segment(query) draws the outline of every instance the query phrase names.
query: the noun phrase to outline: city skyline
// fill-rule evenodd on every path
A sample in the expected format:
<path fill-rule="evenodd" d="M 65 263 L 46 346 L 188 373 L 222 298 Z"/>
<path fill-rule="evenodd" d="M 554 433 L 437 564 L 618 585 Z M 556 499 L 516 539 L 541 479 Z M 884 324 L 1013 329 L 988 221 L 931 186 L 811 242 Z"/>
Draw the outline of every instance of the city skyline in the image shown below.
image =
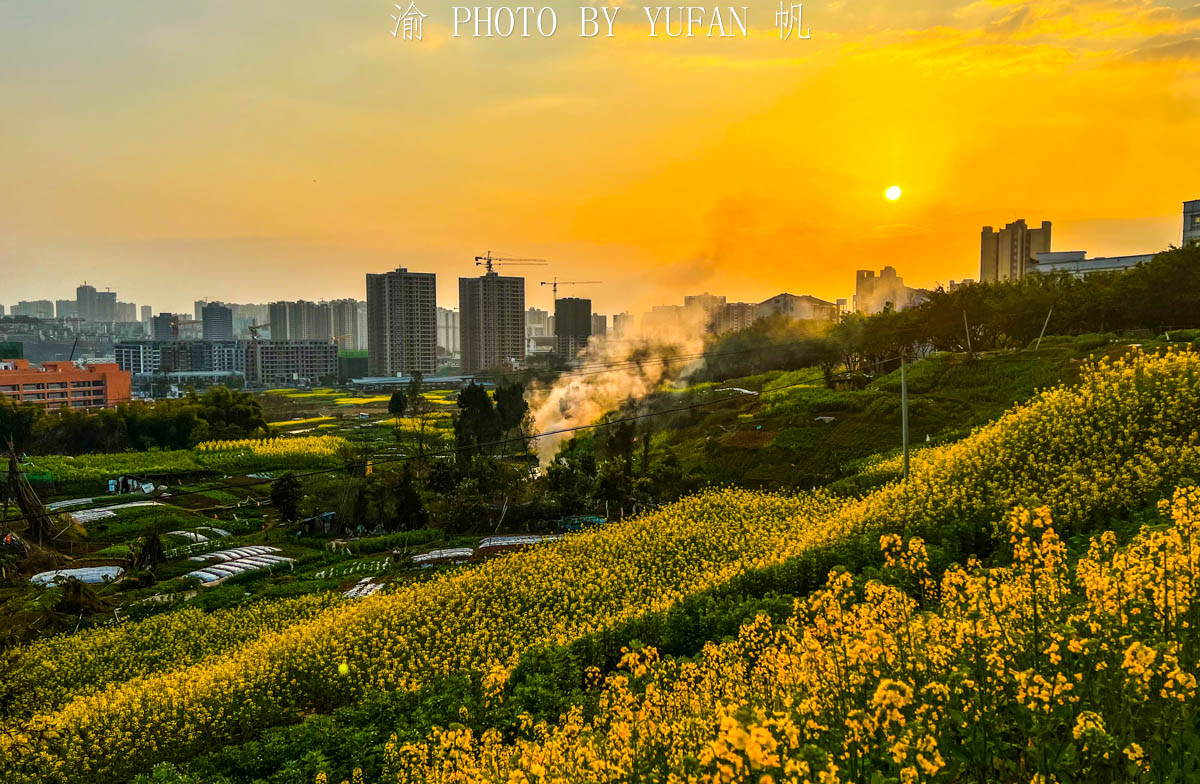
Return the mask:
<path fill-rule="evenodd" d="M 449 302 L 472 257 L 487 248 L 550 259 L 554 275 L 606 280 L 588 294 L 601 312 L 665 301 L 682 287 L 724 291 L 734 301 L 798 286 L 825 300 L 845 297 L 854 269 L 894 265 L 916 287 L 974 275 L 978 228 L 1032 215 L 1054 221 L 1056 244 L 1107 256 L 1154 251 L 1178 242 L 1178 202 L 1195 196 L 1194 172 L 1178 160 L 1200 134 L 1200 16 L 1191 0 L 1051 0 L 1047 2 L 940 0 L 918 9 L 883 1 L 805 5 L 812 41 L 783 43 L 763 33 L 740 41 L 650 40 L 619 24 L 615 40 L 594 46 L 563 35 L 547 41 L 447 40 L 445 29 L 429 19 L 424 42 L 399 42 L 390 36 L 387 4 L 260 3 L 169 6 L 131 0 L 98 7 L 18 0 L 0 9 L 0 97 L 9 110 L 0 140 L 0 250 L 9 301 L 34 298 L 47 267 L 70 280 L 111 278 L 127 300 L 180 311 L 175 292 L 224 300 L 359 298 L 362 275 L 402 265 L 439 274 L 439 300 Z M 550 297 L 531 291 L 530 304 L 547 308 Z M 625 291 L 644 290 L 644 301 L 624 302 Z M 882 198 L 891 184 L 904 190 L 897 201 Z M 750 13 L 760 20 L 773 9 L 759 2 Z"/>
<path fill-rule="evenodd" d="M 996 253 L 995 240 L 997 236 L 1008 237 L 1007 232 L 1017 226 L 1025 226 L 1024 218 L 1016 218 L 1013 223 L 1004 226 L 1000 235 L 994 234 L 992 226 L 983 226 L 985 257 L 993 260 L 984 262 L 984 267 L 976 266 L 971 278 L 964 271 L 958 281 L 952 278 L 945 281 L 936 281 L 930 285 L 919 285 L 911 288 L 915 290 L 932 290 L 938 287 L 952 288 L 957 284 L 979 280 L 983 282 L 995 281 L 996 275 L 994 270 L 989 274 L 986 268 L 990 263 L 994 269 L 994 259 Z M 324 307 L 337 305 L 348 300 L 356 300 L 365 307 L 365 289 L 359 296 L 331 298 L 322 296 L 312 300 L 303 297 L 293 300 L 269 297 L 259 302 L 238 303 L 217 298 L 205 298 L 193 301 L 193 308 L 199 323 L 201 305 L 209 302 L 237 307 L 267 308 L 274 305 L 290 305 L 300 303 Z M 1192 221 L 1200 225 L 1200 220 L 1194 216 L 1197 210 L 1195 205 L 1200 204 L 1196 199 L 1183 202 L 1182 224 L 1179 223 L 1179 213 L 1175 213 L 1176 231 L 1180 238 L 1180 243 L 1167 243 L 1170 246 L 1186 243 L 1189 235 L 1184 233 L 1190 231 L 1193 236 L 1197 230 L 1192 226 Z M 620 304 L 612 303 L 612 309 L 629 311 L 640 309 L 635 305 L 630 306 L 630 302 L 644 303 L 641 307 L 650 311 L 663 302 L 651 302 L 649 297 L 642 296 L 626 300 Z M 50 306 L 51 312 L 55 310 L 61 311 L 64 305 L 74 305 L 77 301 L 70 300 L 52 299 L 43 296 L 33 299 L 17 301 L 29 305 L 40 303 Z M 526 297 L 531 292 L 543 290 L 544 286 L 536 278 L 517 274 L 506 279 L 523 280 L 527 288 Z M 861 285 L 861 269 L 855 269 L 854 274 L 858 282 L 850 287 L 846 297 L 833 297 L 828 299 L 829 302 L 838 302 L 842 300 L 853 302 L 857 286 Z M 1126 265 L 1141 259 L 1148 258 L 1155 253 L 1166 248 L 1154 248 L 1148 252 L 1141 248 L 1137 256 L 1125 254 Z M 1051 245 L 1047 232 L 1043 244 L 1025 251 L 1031 255 L 1048 250 Z M 13 315 L 17 302 L 0 304 L 6 310 L 0 311 L 0 315 Z M 1054 255 L 1062 257 L 1082 254 L 1086 251 L 1061 251 L 1062 243 L 1056 243 L 1060 249 Z M 89 289 L 94 293 L 100 290 L 85 281 L 75 288 L 77 294 L 85 289 Z M 436 285 L 438 301 L 448 304 L 442 293 L 443 283 L 439 281 Z M 1044 221 L 1038 231 L 1032 231 L 1030 235 L 1039 235 L 1040 231 L 1049 232 L 1050 221 Z M 452 308 L 457 311 L 460 305 L 459 301 L 462 289 L 460 283 Z M 116 303 L 132 314 L 135 310 L 135 303 Z M 102 291 L 114 300 L 118 293 L 110 287 L 105 287 Z M 185 314 L 186 310 L 162 310 L 154 305 L 155 311 Z M 1081 242 L 1088 243 L 1098 239 L 1095 237 L 1084 237 Z M 742 297 L 754 302 L 757 295 L 752 293 L 749 297 Z M 427 270 L 417 270 L 435 275 L 435 280 L 438 273 Z M 553 294 L 548 307 L 554 308 Z M 1094 247 L 1108 247 L 1100 242 Z M 1022 265 L 1020 277 L 1024 275 L 1024 269 Z M 993 238 L 989 250 L 989 237 Z M 1072 247 L 1082 247 L 1078 242 Z M 880 265 L 889 268 L 895 269 L 890 265 Z M 730 296 L 731 301 L 739 298 Z M 1075 236 L 1067 233 L 1069 239 Z M 1093 257 L 1106 254 L 1092 254 Z M 809 293 L 801 296 L 814 296 Z M 151 306 L 141 305 L 143 309 Z M 460 281 L 467 278 L 459 278 Z"/>

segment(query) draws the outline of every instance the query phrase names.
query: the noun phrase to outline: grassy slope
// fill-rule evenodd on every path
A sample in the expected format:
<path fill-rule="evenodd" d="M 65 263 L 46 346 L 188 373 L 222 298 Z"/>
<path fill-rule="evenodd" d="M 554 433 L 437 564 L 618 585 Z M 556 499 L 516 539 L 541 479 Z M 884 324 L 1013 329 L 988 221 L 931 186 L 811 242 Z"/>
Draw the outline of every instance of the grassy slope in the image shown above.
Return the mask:
<path fill-rule="evenodd" d="M 775 372 L 713 384 L 702 384 L 671 395 L 671 405 L 679 405 L 681 399 L 700 401 L 725 393 L 715 391 L 729 386 L 761 391 L 761 396 L 676 417 L 654 435 L 655 450 L 670 450 L 688 473 L 705 482 L 760 488 L 804 488 L 827 484 L 857 472 L 858 462 L 869 456 L 896 450 L 901 442 L 900 371 L 880 377 L 861 390 L 828 391 L 816 370 Z M 1040 351 L 994 352 L 968 362 L 964 355 L 934 354 L 907 367 L 911 443 L 916 447 L 954 441 L 1046 387 L 1076 381 L 1082 360 L 1097 352 L 1094 339 L 1045 341 Z M 1122 343 L 1106 348 L 1110 354 L 1127 350 Z M 818 422 L 816 417 L 834 417 L 834 422 Z"/>

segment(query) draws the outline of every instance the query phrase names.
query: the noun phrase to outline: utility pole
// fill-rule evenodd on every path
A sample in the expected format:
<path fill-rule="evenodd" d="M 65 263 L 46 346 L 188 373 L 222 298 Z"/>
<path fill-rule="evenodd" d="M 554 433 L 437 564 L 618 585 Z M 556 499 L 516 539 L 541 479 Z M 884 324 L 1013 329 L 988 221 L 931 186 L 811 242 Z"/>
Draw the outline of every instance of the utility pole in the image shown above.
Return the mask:
<path fill-rule="evenodd" d="M 909 474 L 909 438 L 908 415 L 908 398 L 907 394 L 905 354 L 902 351 L 901 360 L 901 396 L 902 418 L 903 473 L 903 481 L 907 481 Z"/>
<path fill-rule="evenodd" d="M 1049 321 L 1053 311 L 1053 304 L 1049 310 L 1041 331 L 1037 340 L 1035 347 L 1035 351 L 1040 348 L 1040 343 L 1048 326 Z"/>
<path fill-rule="evenodd" d="M 968 356 L 968 358 L 973 357 L 973 352 L 969 330 L 969 326 L 966 312 L 964 308 L 963 312 L 964 328 L 966 337 Z"/>

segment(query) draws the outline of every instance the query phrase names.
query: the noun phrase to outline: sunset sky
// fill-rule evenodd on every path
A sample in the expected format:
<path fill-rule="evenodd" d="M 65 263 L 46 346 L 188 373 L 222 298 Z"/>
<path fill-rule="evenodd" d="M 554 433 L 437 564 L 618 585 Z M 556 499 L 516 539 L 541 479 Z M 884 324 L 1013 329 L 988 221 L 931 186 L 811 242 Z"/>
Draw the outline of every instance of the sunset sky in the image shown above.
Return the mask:
<path fill-rule="evenodd" d="M 552 39 L 449 39 L 450 3 L 417 0 L 427 19 L 422 43 L 392 38 L 392 2 L 377 0 L 4 1 L 0 15 L 0 301 L 70 297 L 81 280 L 117 290 L 121 300 L 185 310 L 196 297 L 239 302 L 364 296 L 363 273 L 401 267 L 439 273 L 439 304 L 456 305 L 458 276 L 475 274 L 472 258 L 487 251 L 551 259 L 546 275 L 605 282 L 570 292 L 592 296 L 597 311 L 640 310 L 705 290 L 754 302 L 783 291 L 832 299 L 851 295 L 854 269 L 894 265 L 912 286 L 978 276 L 979 229 L 1020 218 L 1054 221 L 1054 248 L 1104 255 L 1155 251 L 1179 242 L 1181 201 L 1200 198 L 1200 6 L 1188 0 L 819 0 L 803 4 L 811 41 L 778 40 L 774 2 L 751 3 L 749 39 L 650 39 L 640 5 L 623 4 L 616 38 L 579 39 L 578 4 L 555 3 L 560 27 Z M 551 294 L 532 284 L 527 303 L 546 308 Z M 893 183 L 904 189 L 896 203 L 882 197 Z"/>

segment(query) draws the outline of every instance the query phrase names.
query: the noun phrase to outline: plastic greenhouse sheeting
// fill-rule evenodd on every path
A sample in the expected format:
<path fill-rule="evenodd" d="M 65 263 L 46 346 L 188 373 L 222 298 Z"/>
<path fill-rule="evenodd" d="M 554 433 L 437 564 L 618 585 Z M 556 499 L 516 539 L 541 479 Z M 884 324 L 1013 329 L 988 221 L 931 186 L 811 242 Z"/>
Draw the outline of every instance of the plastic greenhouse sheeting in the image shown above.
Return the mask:
<path fill-rule="evenodd" d="M 292 563 L 293 559 L 282 556 L 266 554 L 249 555 L 238 557 L 218 563 L 207 565 L 202 568 L 189 572 L 186 576 L 195 577 L 206 585 L 212 584 L 229 577 Z"/>
<path fill-rule="evenodd" d="M 267 555 L 280 552 L 280 548 L 263 545 L 252 545 L 203 554 L 190 557 L 189 560 L 196 562 L 221 561 L 227 561 L 254 555 Z"/>
<path fill-rule="evenodd" d="M 36 574 L 30 578 L 33 584 L 41 586 L 48 586 L 72 578 L 77 579 L 86 584 L 96 584 L 117 579 L 125 572 L 120 566 L 99 566 L 47 571 Z"/>

